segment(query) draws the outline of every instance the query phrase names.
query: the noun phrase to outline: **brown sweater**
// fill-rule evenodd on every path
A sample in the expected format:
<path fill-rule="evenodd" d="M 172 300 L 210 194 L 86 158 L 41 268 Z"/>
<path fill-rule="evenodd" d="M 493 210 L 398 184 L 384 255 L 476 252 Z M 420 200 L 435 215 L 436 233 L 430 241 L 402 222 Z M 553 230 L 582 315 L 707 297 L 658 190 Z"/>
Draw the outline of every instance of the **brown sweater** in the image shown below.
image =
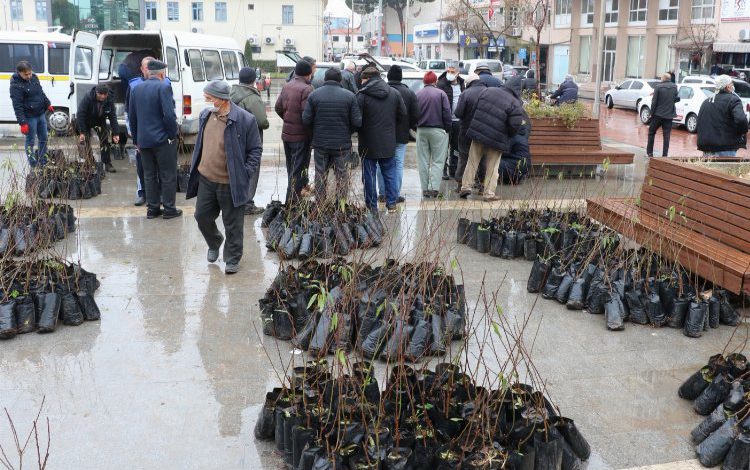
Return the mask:
<path fill-rule="evenodd" d="M 220 116 L 216 113 L 212 113 L 206 123 L 203 135 L 203 141 L 201 159 L 198 168 L 199 173 L 213 183 L 229 184 L 229 180 L 224 143 L 224 134 L 226 127 L 227 116 Z"/>

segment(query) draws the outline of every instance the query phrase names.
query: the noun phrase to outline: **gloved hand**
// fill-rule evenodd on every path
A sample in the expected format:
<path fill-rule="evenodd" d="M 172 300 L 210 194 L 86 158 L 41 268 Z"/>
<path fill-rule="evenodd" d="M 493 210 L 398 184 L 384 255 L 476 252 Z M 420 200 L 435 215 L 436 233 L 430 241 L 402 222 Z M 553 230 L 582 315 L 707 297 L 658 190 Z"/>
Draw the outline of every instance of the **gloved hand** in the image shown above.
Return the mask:
<path fill-rule="evenodd" d="M 20 129 L 22 133 L 22 134 L 27 135 L 29 131 L 29 125 L 26 123 L 20 125 Z"/>
<path fill-rule="evenodd" d="M 51 105 L 49 106 L 47 107 L 49 108 L 47 108 L 50 113 L 54 113 L 55 110 L 53 106 Z"/>

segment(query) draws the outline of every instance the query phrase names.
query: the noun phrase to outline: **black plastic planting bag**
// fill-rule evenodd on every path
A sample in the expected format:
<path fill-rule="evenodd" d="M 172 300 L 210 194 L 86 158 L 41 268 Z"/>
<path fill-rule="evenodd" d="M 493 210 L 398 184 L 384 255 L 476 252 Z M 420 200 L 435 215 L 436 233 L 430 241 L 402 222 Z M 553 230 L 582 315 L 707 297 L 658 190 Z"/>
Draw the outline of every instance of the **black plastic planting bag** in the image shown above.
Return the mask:
<path fill-rule="evenodd" d="M 274 200 L 269 203 L 263 213 L 261 219 L 261 227 L 268 227 L 271 222 L 277 215 L 281 211 L 282 207 L 281 201 Z"/>
<path fill-rule="evenodd" d="M 313 238 L 312 234 L 308 232 L 302 235 L 298 255 L 297 255 L 299 259 L 304 260 L 310 258 L 313 254 Z"/>
<path fill-rule="evenodd" d="M 358 247 L 363 248 L 369 246 L 370 242 L 370 239 L 366 229 L 363 224 L 359 223 L 353 225 L 353 231 L 356 235 L 356 243 Z"/>
<path fill-rule="evenodd" d="M 431 331 L 431 323 L 423 319 L 419 319 L 414 326 L 411 339 L 408 344 L 406 355 L 407 359 L 415 363 L 427 354 L 430 345 Z"/>
<path fill-rule="evenodd" d="M 672 308 L 671 313 L 667 321 L 668 326 L 674 328 L 683 328 L 686 319 L 690 304 L 690 300 L 687 298 L 681 297 L 675 299 L 672 304 Z"/>
<path fill-rule="evenodd" d="M 466 323 L 465 322 L 465 318 L 457 309 L 452 307 L 446 310 L 444 320 L 445 334 L 446 342 L 463 338 Z"/>
<path fill-rule="evenodd" d="M 524 256 L 525 260 L 529 261 L 533 261 L 537 259 L 537 245 L 535 237 L 531 234 L 528 234 L 526 239 L 524 241 Z"/>
<path fill-rule="evenodd" d="M 477 251 L 480 253 L 489 253 L 490 249 L 490 232 L 489 227 L 480 226 L 477 230 Z"/>
<path fill-rule="evenodd" d="M 571 310 L 582 310 L 584 306 L 584 303 L 586 292 L 585 290 L 586 282 L 584 278 L 578 278 L 572 284 L 568 295 L 568 299 L 566 303 L 566 307 Z"/>
<path fill-rule="evenodd" d="M 305 447 L 313 443 L 315 438 L 315 433 L 313 429 L 306 428 L 300 425 L 295 425 L 292 429 L 292 451 L 293 455 L 292 464 L 292 469 L 297 469 L 301 460 L 302 454 Z"/>
<path fill-rule="evenodd" d="M 708 386 L 712 382 L 711 373 L 711 367 L 705 367 L 694 373 L 682 384 L 678 390 L 678 396 L 691 401 L 695 400 Z"/>
<path fill-rule="evenodd" d="M 552 299 L 556 294 L 565 274 L 559 267 L 556 267 L 551 270 L 548 275 L 542 291 L 542 297 L 546 299 Z"/>
<path fill-rule="evenodd" d="M 712 467 L 717 465 L 722 462 L 729 451 L 737 435 L 736 420 L 733 416 L 727 420 L 720 428 L 705 439 L 702 443 L 697 446 L 696 451 L 700 463 L 706 467 Z"/>
<path fill-rule="evenodd" d="M 272 316 L 273 336 L 282 340 L 288 340 L 292 338 L 293 328 L 293 323 L 291 314 L 286 307 L 278 306 L 273 311 Z"/>
<path fill-rule="evenodd" d="M 697 445 L 704 441 L 706 438 L 724 424 L 727 419 L 727 415 L 724 409 L 723 405 L 718 405 L 716 409 L 691 431 L 691 439 L 694 444 Z"/>
<path fill-rule="evenodd" d="M 384 350 L 382 352 L 380 357 L 384 360 L 393 359 L 397 358 L 399 354 L 404 354 L 407 350 L 409 339 L 413 331 L 413 327 L 409 325 L 404 321 L 400 320 L 396 320 L 394 330 L 389 339 Z"/>
<path fill-rule="evenodd" d="M 36 317 L 35 313 L 34 302 L 31 296 L 20 296 L 15 299 L 15 310 L 17 330 L 18 335 L 31 332 L 36 328 Z"/>
<path fill-rule="evenodd" d="M 501 256 L 504 258 L 509 259 L 513 258 L 515 253 L 515 247 L 517 240 L 517 232 L 514 230 L 510 230 L 506 232 L 503 243 L 502 248 Z"/>
<path fill-rule="evenodd" d="M 52 332 L 55 330 L 61 309 L 62 301 L 61 296 L 57 293 L 53 292 L 51 293 L 45 293 L 40 295 L 40 304 L 41 310 L 39 318 L 37 322 L 38 333 L 47 333 Z"/>
<path fill-rule="evenodd" d="M 535 451 L 535 461 L 534 470 L 560 470 L 562 465 L 563 449 L 561 444 L 562 436 L 550 430 L 547 440 L 543 439 L 543 432 L 537 432 L 535 436 L 535 441 L 534 445 Z"/>
<path fill-rule="evenodd" d="M 723 404 L 725 409 L 730 412 L 737 412 L 741 405 L 742 407 L 745 390 L 741 381 L 740 380 L 736 380 L 731 383 L 731 388 L 729 393 Z"/>
<path fill-rule="evenodd" d="M 395 447 L 388 450 L 385 461 L 385 470 L 412 470 L 412 450 L 408 448 Z"/>
<path fill-rule="evenodd" d="M 495 257 L 500 257 L 502 253 L 503 235 L 497 231 L 491 230 L 490 237 L 490 248 L 489 255 Z"/>
<path fill-rule="evenodd" d="M 8 301 L 0 304 L 0 339 L 10 339 L 17 335 L 17 327 L 15 313 L 15 299 L 11 299 Z"/>
<path fill-rule="evenodd" d="M 625 311 L 624 306 L 619 296 L 615 295 L 612 295 L 609 301 L 605 305 L 605 315 L 608 330 L 617 331 L 624 330 L 624 323 Z"/>
<path fill-rule="evenodd" d="M 20 257 L 28 248 L 27 238 L 25 234 L 24 228 L 19 226 L 15 228 L 13 232 L 13 236 L 15 244 L 15 254 Z"/>
<path fill-rule="evenodd" d="M 722 470 L 747 470 L 750 462 L 750 433 L 741 433 L 734 441 L 723 462 Z"/>
<path fill-rule="evenodd" d="M 666 314 L 664 310 L 659 295 L 655 292 L 651 292 L 646 299 L 646 312 L 650 322 L 653 325 L 659 327 L 663 326 L 666 322 Z"/>
<path fill-rule="evenodd" d="M 370 332 L 364 340 L 361 347 L 362 353 L 365 358 L 370 359 L 378 356 L 385 346 L 388 335 L 388 329 L 387 325 L 381 323 L 378 327 L 370 331 Z"/>
<path fill-rule="evenodd" d="M 677 297 L 677 286 L 672 280 L 667 279 L 662 281 L 658 285 L 658 292 L 662 307 L 667 316 L 671 316 L 673 312 L 674 304 Z"/>
<path fill-rule="evenodd" d="M 708 314 L 708 303 L 701 301 L 692 301 L 690 305 L 684 326 L 683 333 L 689 337 L 697 338 L 702 336 L 703 326 Z"/>
<path fill-rule="evenodd" d="M 561 440 L 562 453 L 561 470 L 581 470 L 582 466 L 581 458 L 577 457 L 565 440 Z"/>
<path fill-rule="evenodd" d="M 477 234 L 479 226 L 479 222 L 471 222 L 469 226 L 469 232 L 468 230 L 467 240 L 466 244 L 471 248 L 477 250 Z"/>
<path fill-rule="evenodd" d="M 99 308 L 93 296 L 83 291 L 79 291 L 77 295 L 77 299 L 81 308 L 83 314 L 84 320 L 89 321 L 94 321 L 99 320 L 101 316 Z"/>
<path fill-rule="evenodd" d="M 725 325 L 732 326 L 737 326 L 740 322 L 740 317 L 739 315 L 729 301 L 725 295 L 720 302 L 720 323 Z"/>
<path fill-rule="evenodd" d="M 589 292 L 587 309 L 590 314 L 601 314 L 605 313 L 604 308 L 606 304 L 610 301 L 611 295 L 606 285 L 602 282 L 596 282 L 591 285 Z"/>
<path fill-rule="evenodd" d="M 519 258 L 524 257 L 524 247 L 527 233 L 522 231 L 517 232 L 514 250 L 514 257 Z"/>
<path fill-rule="evenodd" d="M 709 309 L 708 317 L 709 319 L 709 326 L 712 328 L 718 328 L 720 319 L 720 311 L 721 309 L 719 299 L 712 295 L 709 299 L 708 305 Z"/>
<path fill-rule="evenodd" d="M 537 258 L 532 266 L 529 278 L 527 284 L 527 291 L 530 293 L 538 293 L 542 288 L 546 279 L 548 271 L 550 267 L 549 262 L 543 261 Z"/>
<path fill-rule="evenodd" d="M 710 413 L 727 398 L 730 390 L 730 384 L 726 379 L 725 374 L 718 374 L 713 380 L 711 384 L 696 398 L 693 404 L 694 410 L 700 415 L 706 416 Z"/>
<path fill-rule="evenodd" d="M 65 325 L 77 326 L 84 322 L 83 314 L 77 301 L 74 294 L 71 292 L 64 292 L 61 294 L 62 300 L 62 320 Z"/>
<path fill-rule="evenodd" d="M 446 339 L 445 329 L 442 317 L 438 314 L 432 314 L 430 317 L 431 343 L 429 354 L 436 355 L 443 355 L 446 351 Z"/>
<path fill-rule="evenodd" d="M 330 311 L 326 309 L 321 315 L 308 347 L 308 351 L 314 356 L 323 353 L 327 352 L 330 344 L 331 333 L 331 323 L 332 319 Z"/>
<path fill-rule="evenodd" d="M 582 460 L 588 460 L 591 452 L 590 445 L 580 432 L 572 419 L 560 417 L 558 420 L 557 428 L 560 433 L 576 455 Z"/>
<path fill-rule="evenodd" d="M 555 295 L 556 300 L 562 304 L 567 303 L 570 291 L 574 282 L 574 278 L 570 273 L 566 273 L 562 279 Z"/>
<path fill-rule="evenodd" d="M 275 426 L 275 419 L 274 415 L 275 409 L 275 401 L 279 394 L 280 389 L 274 389 L 274 391 L 266 393 L 266 398 L 264 403 L 260 410 L 256 424 L 254 428 L 254 434 L 257 439 L 266 440 L 271 440 L 274 438 Z"/>
<path fill-rule="evenodd" d="M 5 253 L 7 250 L 9 245 L 10 239 L 10 232 L 7 228 L 3 227 L 4 228 L 0 228 L 0 253 Z"/>
<path fill-rule="evenodd" d="M 344 229 L 340 224 L 334 224 L 333 226 L 335 242 L 334 244 L 335 250 L 335 254 L 342 256 L 347 256 L 352 248 Z"/>
<path fill-rule="evenodd" d="M 466 244 L 468 237 L 468 232 L 470 221 L 466 218 L 459 218 L 457 226 L 457 243 L 462 244 Z"/>
<path fill-rule="evenodd" d="M 292 342 L 294 347 L 303 350 L 308 350 L 310 342 L 317 326 L 318 318 L 317 312 L 312 312 L 307 319 L 306 323 L 302 327 L 301 329 L 297 330 Z"/>

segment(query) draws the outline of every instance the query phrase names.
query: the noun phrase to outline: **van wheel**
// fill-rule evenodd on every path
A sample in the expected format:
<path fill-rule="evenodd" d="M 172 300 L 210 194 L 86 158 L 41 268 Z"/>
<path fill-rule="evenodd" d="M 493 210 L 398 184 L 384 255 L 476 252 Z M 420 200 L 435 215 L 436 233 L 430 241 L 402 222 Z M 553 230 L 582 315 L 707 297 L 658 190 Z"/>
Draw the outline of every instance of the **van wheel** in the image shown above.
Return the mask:
<path fill-rule="evenodd" d="M 47 113 L 48 126 L 51 132 L 54 132 L 54 135 L 59 136 L 68 136 L 72 134 L 70 115 L 69 117 L 68 109 L 64 108 L 55 108 L 54 113 Z"/>
<path fill-rule="evenodd" d="M 691 114 L 687 116 L 685 125 L 688 132 L 692 133 L 696 133 L 697 131 L 697 117 L 695 114 Z"/>

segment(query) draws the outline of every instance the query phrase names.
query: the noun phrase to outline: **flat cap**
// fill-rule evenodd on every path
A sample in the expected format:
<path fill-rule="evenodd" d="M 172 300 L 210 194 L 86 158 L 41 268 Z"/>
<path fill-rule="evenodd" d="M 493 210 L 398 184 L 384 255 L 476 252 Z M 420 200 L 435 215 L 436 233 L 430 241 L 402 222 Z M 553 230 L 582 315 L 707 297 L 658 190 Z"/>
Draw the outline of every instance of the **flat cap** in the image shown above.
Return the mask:
<path fill-rule="evenodd" d="M 167 68 L 167 64 L 159 60 L 150 60 L 147 65 L 147 69 L 150 71 L 158 71 L 163 70 Z"/>

